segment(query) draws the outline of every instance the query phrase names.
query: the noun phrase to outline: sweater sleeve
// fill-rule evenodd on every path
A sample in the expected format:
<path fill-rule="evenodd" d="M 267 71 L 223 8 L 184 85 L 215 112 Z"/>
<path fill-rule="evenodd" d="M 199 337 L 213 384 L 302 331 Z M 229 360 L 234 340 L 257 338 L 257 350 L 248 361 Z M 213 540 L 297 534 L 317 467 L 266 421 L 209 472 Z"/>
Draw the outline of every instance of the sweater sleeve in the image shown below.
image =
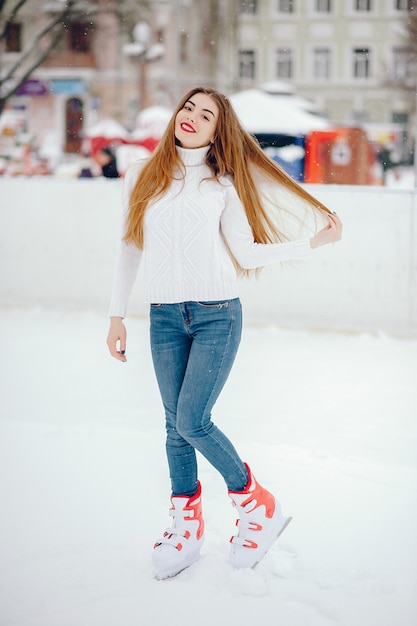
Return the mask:
<path fill-rule="evenodd" d="M 123 239 L 126 229 L 126 223 L 129 206 L 129 197 L 138 175 L 145 162 L 139 161 L 131 166 L 126 173 L 123 186 L 122 199 L 122 214 L 119 232 L 112 291 L 108 315 L 111 317 L 126 317 L 128 303 L 138 271 L 142 255 L 142 251 L 133 244 L 124 242 Z"/>
<path fill-rule="evenodd" d="M 270 243 L 266 244 L 256 243 L 243 206 L 233 185 L 229 184 L 225 189 L 225 206 L 221 219 L 221 231 L 232 253 L 243 269 L 253 269 L 271 264 L 280 261 L 294 260 L 310 256 L 312 252 L 309 238 L 282 243 Z"/>

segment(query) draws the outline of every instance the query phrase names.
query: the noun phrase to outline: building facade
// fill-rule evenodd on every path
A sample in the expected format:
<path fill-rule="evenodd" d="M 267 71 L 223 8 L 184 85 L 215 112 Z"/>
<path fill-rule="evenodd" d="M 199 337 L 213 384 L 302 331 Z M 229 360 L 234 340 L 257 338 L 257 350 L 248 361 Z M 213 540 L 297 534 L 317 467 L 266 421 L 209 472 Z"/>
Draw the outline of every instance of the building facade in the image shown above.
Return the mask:
<path fill-rule="evenodd" d="M 2 86 L 2 92 L 24 76 L 28 63 L 24 63 L 26 50 L 30 50 L 29 58 L 35 58 L 42 46 L 46 48 L 55 35 L 57 29 L 51 26 L 61 15 L 64 26 L 59 42 L 33 70 L 16 92 L 8 98 L 3 116 L 11 120 L 22 141 L 33 140 L 38 144 L 54 146 L 53 150 L 71 154 L 80 152 L 86 131 L 100 119 L 113 118 L 132 131 L 138 112 L 150 105 L 160 105 L 171 108 L 184 90 L 197 83 L 211 83 L 217 57 L 212 54 L 212 18 L 211 3 L 186 0 L 140 2 L 136 0 L 92 0 L 73 2 L 65 16 L 63 12 L 70 3 L 63 0 L 28 0 L 13 17 L 0 41 L 0 76 L 5 78 L 16 65 L 15 71 Z M 0 33 L 13 13 L 16 0 L 7 0 L 0 16 Z M 40 34 L 48 29 L 41 40 Z"/>
<path fill-rule="evenodd" d="M 39 143 L 52 142 L 63 152 L 79 154 L 86 129 L 102 118 L 111 117 L 133 130 L 138 111 L 152 104 L 171 108 L 185 90 L 197 84 L 210 84 L 228 93 L 277 81 L 289 84 L 297 95 L 311 101 L 315 110 L 336 124 L 362 126 L 373 133 L 397 131 L 409 136 L 415 108 L 414 91 L 416 78 L 407 37 L 407 23 L 413 2 L 408 0 L 153 0 L 145 2 L 134 0 L 91 0 L 66 2 L 62 0 L 28 0 L 7 26 L 6 36 L 0 40 L 0 75 L 4 77 L 27 49 L 34 45 L 41 31 L 70 4 L 71 11 L 66 15 L 65 28 L 58 44 L 34 70 L 7 102 L 6 112 L 18 119 L 21 127 Z M 2 27 L 12 14 L 16 1 L 7 0 L 0 16 Z M 42 46 L 55 35 L 53 28 L 37 45 Z M 24 71 L 23 64 L 8 81 L 18 79 Z"/>
<path fill-rule="evenodd" d="M 415 109 L 416 67 L 411 48 L 417 44 L 410 41 L 407 26 L 415 2 L 408 0 L 240 0 L 233 5 L 237 8 L 237 21 L 233 40 L 227 41 L 228 49 L 223 55 L 225 59 L 233 59 L 227 71 L 229 76 L 228 89 L 238 90 L 277 80 L 289 83 L 298 95 L 312 101 L 316 111 L 340 125 L 361 125 L 371 132 L 398 130 L 409 131 Z"/>

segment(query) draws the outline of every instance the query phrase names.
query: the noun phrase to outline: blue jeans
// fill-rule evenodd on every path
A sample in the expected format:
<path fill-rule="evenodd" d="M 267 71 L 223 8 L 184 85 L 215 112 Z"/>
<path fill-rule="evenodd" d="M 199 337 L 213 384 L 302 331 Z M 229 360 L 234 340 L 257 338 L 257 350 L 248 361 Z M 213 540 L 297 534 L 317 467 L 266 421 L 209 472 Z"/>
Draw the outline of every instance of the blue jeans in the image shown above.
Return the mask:
<path fill-rule="evenodd" d="M 150 327 L 152 358 L 166 417 L 166 448 L 173 495 L 195 495 L 198 479 L 196 449 L 222 474 L 229 490 L 240 491 L 244 489 L 248 480 L 246 468 L 229 439 L 211 421 L 211 411 L 228 377 L 240 343 L 242 320 L 240 299 L 236 298 L 228 301 L 210 302 L 189 302 L 174 304 L 152 304 L 150 311 Z"/>

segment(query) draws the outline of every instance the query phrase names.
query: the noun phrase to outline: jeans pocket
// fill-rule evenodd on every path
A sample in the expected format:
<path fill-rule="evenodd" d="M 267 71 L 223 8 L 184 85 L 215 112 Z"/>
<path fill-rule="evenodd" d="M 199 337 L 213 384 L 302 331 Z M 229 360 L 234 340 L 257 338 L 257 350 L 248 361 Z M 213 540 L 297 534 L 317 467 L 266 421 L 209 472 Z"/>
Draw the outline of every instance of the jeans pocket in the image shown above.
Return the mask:
<path fill-rule="evenodd" d="M 197 301 L 196 304 L 201 307 L 204 308 L 213 308 L 211 309 L 218 308 L 216 309 L 228 308 L 232 305 L 230 300 L 223 300 L 221 301 Z"/>
<path fill-rule="evenodd" d="M 161 303 L 151 303 L 150 306 L 152 308 L 160 308 L 164 305 Z"/>

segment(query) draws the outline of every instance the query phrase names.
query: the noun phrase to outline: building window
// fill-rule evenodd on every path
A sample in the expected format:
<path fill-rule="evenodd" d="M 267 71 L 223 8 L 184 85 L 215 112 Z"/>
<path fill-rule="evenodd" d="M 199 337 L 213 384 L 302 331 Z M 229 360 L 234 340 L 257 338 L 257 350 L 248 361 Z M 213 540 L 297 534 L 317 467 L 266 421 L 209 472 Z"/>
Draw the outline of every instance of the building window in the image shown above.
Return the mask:
<path fill-rule="evenodd" d="M 21 45 L 21 39 L 22 25 L 16 22 L 12 22 L 7 25 L 6 30 L 5 36 L 6 46 L 6 52 L 19 52 L 22 50 Z"/>
<path fill-rule="evenodd" d="M 353 50 L 353 76 L 360 79 L 369 78 L 370 76 L 370 52 L 369 48 L 357 48 Z"/>
<path fill-rule="evenodd" d="M 356 12 L 371 12 L 372 10 L 372 0 L 355 0 L 354 7 Z"/>
<path fill-rule="evenodd" d="M 315 11 L 319 13 L 331 13 L 332 11 L 332 1 L 330 0 L 316 0 L 315 5 Z"/>
<path fill-rule="evenodd" d="M 276 78 L 288 79 L 292 78 L 293 74 L 293 54 L 291 49 L 287 48 L 281 48 L 277 50 L 276 55 L 277 60 L 276 65 Z"/>
<path fill-rule="evenodd" d="M 189 58 L 189 38 L 188 33 L 182 32 L 180 36 L 180 59 L 181 63 L 187 63 Z"/>
<path fill-rule="evenodd" d="M 165 30 L 162 28 L 156 30 L 155 35 L 156 41 L 159 43 L 164 43 L 165 41 Z"/>
<path fill-rule="evenodd" d="M 313 50 L 313 78 L 325 80 L 330 78 L 331 74 L 331 53 L 330 49 L 326 48 L 317 48 Z"/>
<path fill-rule="evenodd" d="M 252 15 L 257 13 L 257 0 L 239 0 L 239 12 L 242 14 L 252 14 Z"/>
<path fill-rule="evenodd" d="M 395 9 L 398 11 L 410 11 L 415 10 L 416 6 L 416 0 L 395 0 Z"/>
<path fill-rule="evenodd" d="M 295 0 L 278 0 L 278 12 L 283 13 L 294 13 L 295 11 Z"/>
<path fill-rule="evenodd" d="M 411 79 L 413 76 L 413 56 L 412 51 L 406 48 L 394 48 L 392 55 L 392 77 L 394 80 L 401 81 Z"/>
<path fill-rule="evenodd" d="M 239 77 L 245 79 L 255 79 L 256 67 L 255 50 L 240 50 L 239 53 Z"/>
<path fill-rule="evenodd" d="M 369 112 L 362 110 L 358 111 L 360 110 L 355 111 L 356 110 L 352 111 L 352 117 L 355 123 L 360 125 L 369 122 L 370 117 Z"/>
<path fill-rule="evenodd" d="M 69 49 L 74 52 L 86 53 L 90 52 L 91 48 L 92 31 L 93 29 L 91 23 L 72 22 L 69 26 Z"/>
<path fill-rule="evenodd" d="M 398 124 L 407 125 L 409 121 L 409 117 L 408 113 L 404 112 L 393 112 L 392 115 L 392 122 L 396 124 Z"/>

